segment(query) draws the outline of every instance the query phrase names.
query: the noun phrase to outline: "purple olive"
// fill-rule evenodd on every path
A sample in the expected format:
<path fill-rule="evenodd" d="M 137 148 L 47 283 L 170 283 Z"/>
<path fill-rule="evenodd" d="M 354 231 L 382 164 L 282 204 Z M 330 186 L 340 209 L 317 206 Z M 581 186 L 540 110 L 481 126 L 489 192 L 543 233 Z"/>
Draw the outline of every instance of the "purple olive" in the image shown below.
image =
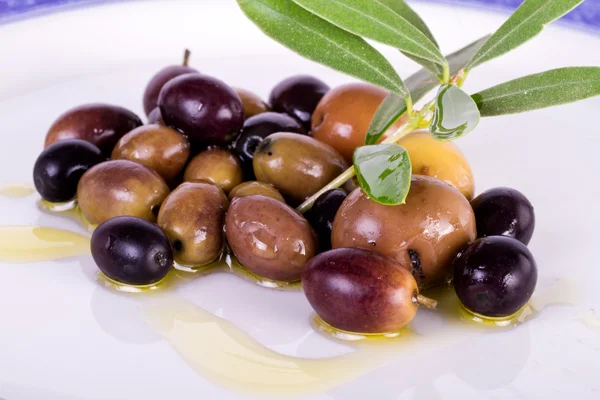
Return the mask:
<path fill-rule="evenodd" d="M 273 111 L 282 112 L 292 116 L 299 120 L 307 130 L 310 130 L 312 115 L 322 97 L 330 90 L 330 87 L 320 80 L 311 76 L 305 75 L 299 75 L 287 78 L 278 84 L 272 89 L 269 100 Z"/>

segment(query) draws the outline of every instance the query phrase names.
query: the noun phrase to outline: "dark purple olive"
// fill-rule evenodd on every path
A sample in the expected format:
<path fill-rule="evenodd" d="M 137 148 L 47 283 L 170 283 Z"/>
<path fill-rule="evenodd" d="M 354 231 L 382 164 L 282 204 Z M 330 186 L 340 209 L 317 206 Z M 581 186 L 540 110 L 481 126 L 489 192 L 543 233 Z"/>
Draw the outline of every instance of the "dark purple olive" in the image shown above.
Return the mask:
<path fill-rule="evenodd" d="M 320 243 L 320 250 L 325 251 L 331 249 L 331 233 L 334 219 L 339 208 L 348 195 L 342 189 L 332 189 L 319 196 L 306 216 L 307 220 L 309 221 L 319 237 Z"/>
<path fill-rule="evenodd" d="M 488 317 L 504 317 L 512 315 L 524 306 L 533 294 L 537 281 L 537 266 L 532 254 L 524 244 L 513 238 L 502 236 L 492 236 L 476 240 L 457 256 L 454 262 L 454 286 L 459 299 L 466 309 L 478 314 Z"/>
<path fill-rule="evenodd" d="M 158 107 L 156 107 L 156 108 L 152 110 L 148 116 L 148 124 L 152 124 L 165 125 L 162 116 Z"/>
<path fill-rule="evenodd" d="M 173 263 L 173 252 L 166 234 L 155 224 L 140 218 L 123 216 L 110 219 L 97 227 L 91 238 L 91 252 L 94 260 L 98 267 L 108 278 L 121 283 L 131 285 L 147 285 L 155 283 L 163 279 L 169 271 Z"/>
<path fill-rule="evenodd" d="M 484 192 L 472 200 L 471 204 L 475 214 L 478 237 L 494 236 L 499 235 L 511 237 L 516 239 L 527 245 L 532 237 L 535 225 L 535 221 L 534 208 L 527 198 L 517 190 L 503 187 L 499 187 Z"/>
<path fill-rule="evenodd" d="M 306 134 L 304 127 L 295 119 L 286 114 L 273 112 L 265 112 L 249 118 L 244 123 L 242 132 L 236 140 L 234 144 L 234 150 L 238 156 L 242 163 L 246 180 L 251 180 L 254 178 L 253 165 L 253 159 L 255 151 L 262 141 L 268 136 L 274 133 L 281 132 L 291 132 L 295 133 Z"/>
<path fill-rule="evenodd" d="M 320 80 L 311 76 L 305 75 L 291 76 L 278 84 L 271 91 L 269 100 L 271 107 L 274 111 L 286 113 L 296 118 L 302 123 L 306 130 L 310 130 L 312 115 L 322 97 L 330 90 L 330 87 Z"/>
<path fill-rule="evenodd" d="M 161 90 L 159 98 L 159 106 L 163 119 L 167 125 L 178 130 L 189 138 L 193 144 L 206 145 L 227 145 L 240 133 L 244 120 L 244 111 L 242 103 L 236 92 L 223 82 L 215 78 L 199 74 L 186 74 L 170 80 Z"/>
<path fill-rule="evenodd" d="M 69 139 L 53 143 L 41 152 L 35 163 L 33 171 L 33 178 L 36 189 L 45 200 L 52 202 L 65 202 L 75 198 L 79 181 L 82 175 L 93 166 L 107 160 L 99 148 L 87 141 L 78 139 Z"/>

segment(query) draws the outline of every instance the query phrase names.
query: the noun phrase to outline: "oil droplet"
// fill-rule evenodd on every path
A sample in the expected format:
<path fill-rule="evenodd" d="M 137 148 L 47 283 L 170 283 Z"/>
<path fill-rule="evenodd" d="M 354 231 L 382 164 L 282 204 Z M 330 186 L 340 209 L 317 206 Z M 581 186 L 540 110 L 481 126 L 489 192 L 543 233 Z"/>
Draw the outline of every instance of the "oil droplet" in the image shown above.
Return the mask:
<path fill-rule="evenodd" d="M 35 189 L 31 185 L 23 183 L 13 183 L 4 186 L 0 188 L 0 196 L 12 198 L 21 198 L 29 196 L 35 192 Z"/>
<path fill-rule="evenodd" d="M 89 238 L 79 234 L 70 231 L 45 227 L 19 226 L 0 227 L 0 261 L 14 263 L 32 263 L 36 262 L 56 260 L 75 256 L 88 254 L 90 250 Z"/>
<path fill-rule="evenodd" d="M 356 341 L 368 339 L 370 341 L 381 339 L 386 339 L 395 338 L 412 335 L 413 333 L 406 327 L 397 332 L 374 334 L 370 334 L 350 332 L 335 328 L 323 320 L 318 315 L 314 315 L 311 320 L 311 324 L 315 330 L 337 339 L 348 341 Z"/>
<path fill-rule="evenodd" d="M 591 309 L 581 313 L 577 318 L 578 321 L 591 330 L 600 332 L 600 319 L 594 310 Z"/>
<path fill-rule="evenodd" d="M 92 224 L 83 214 L 76 201 L 71 201 L 63 203 L 52 203 L 42 199 L 38 203 L 38 207 L 43 211 L 49 213 L 54 214 L 68 218 L 77 222 L 84 228 L 90 232 L 93 232 L 97 226 L 96 224 Z"/>

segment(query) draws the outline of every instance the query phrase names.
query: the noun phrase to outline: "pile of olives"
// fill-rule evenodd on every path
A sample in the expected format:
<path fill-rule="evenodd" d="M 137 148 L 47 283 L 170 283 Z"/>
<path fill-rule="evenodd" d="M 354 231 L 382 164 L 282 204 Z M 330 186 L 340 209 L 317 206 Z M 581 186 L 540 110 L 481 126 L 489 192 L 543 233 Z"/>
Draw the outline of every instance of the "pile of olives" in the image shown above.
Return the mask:
<path fill-rule="evenodd" d="M 187 53 L 184 65 L 168 66 L 150 80 L 142 99 L 148 125 L 129 110 L 109 104 L 88 104 L 68 110 L 51 125 L 33 171 L 34 183 L 43 200 L 54 203 L 74 202 L 88 221 L 97 225 L 91 240 L 92 256 L 105 277 L 126 285 L 151 285 L 163 280 L 175 264 L 193 268 L 209 265 L 230 250 L 244 268 L 261 277 L 280 282 L 301 281 L 306 297 L 321 318 L 335 328 L 359 333 L 388 333 L 398 331 L 414 317 L 418 304 L 431 304 L 418 291 L 453 282 L 460 301 L 469 311 L 490 317 L 507 317 L 526 305 L 538 280 L 535 261 L 526 246 L 534 231 L 534 210 L 523 194 L 508 188 L 491 189 L 474 199 L 473 175 L 467 160 L 454 143 L 437 141 L 425 132 L 414 132 L 398 142 L 409 151 L 414 174 L 406 204 L 394 206 L 379 205 L 351 182 L 320 196 L 305 216 L 293 208 L 316 193 L 351 165 L 353 151 L 364 142 L 369 122 L 388 92 L 359 82 L 331 89 L 317 78 L 301 75 L 286 79 L 274 87 L 267 102 L 248 90 L 228 86 L 225 82 L 187 66 Z"/>

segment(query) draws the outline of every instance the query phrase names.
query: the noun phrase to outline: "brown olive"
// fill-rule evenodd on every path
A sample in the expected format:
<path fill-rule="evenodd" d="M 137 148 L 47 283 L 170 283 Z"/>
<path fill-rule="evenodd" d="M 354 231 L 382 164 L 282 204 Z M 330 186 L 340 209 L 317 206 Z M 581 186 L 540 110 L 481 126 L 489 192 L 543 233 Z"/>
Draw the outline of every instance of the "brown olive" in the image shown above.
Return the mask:
<path fill-rule="evenodd" d="M 258 147 L 253 160 L 254 172 L 258 181 L 265 182 L 271 184 L 293 203 L 300 203 L 315 193 L 341 173 L 347 168 L 347 164 L 338 152 L 329 146 L 305 135 L 285 132 L 269 135 Z"/>
<path fill-rule="evenodd" d="M 233 198 L 226 219 L 226 234 L 229 245 L 242 265 L 252 272 L 260 276 L 277 281 L 296 281 L 300 279 L 305 265 L 316 253 L 317 247 L 316 236 L 307 221 L 293 209 L 282 202 L 267 196 L 257 195 Z"/>
<path fill-rule="evenodd" d="M 222 190 L 215 185 L 207 182 L 184 182 L 171 193 L 164 202 L 160 210 L 157 223 L 167 234 L 174 250 L 175 261 L 182 265 L 193 266 L 200 266 L 210 263 L 221 255 L 224 245 L 224 239 L 223 228 L 228 201 Z"/>
<path fill-rule="evenodd" d="M 236 197 L 242 197 L 252 195 L 262 195 L 273 198 L 280 201 L 285 202 L 283 196 L 272 186 L 268 184 L 262 182 L 254 181 L 248 181 L 238 185 L 229 192 L 229 199 L 231 200 Z"/>
<path fill-rule="evenodd" d="M 52 125 L 47 133 L 45 141 L 45 148 L 57 141 L 67 139 L 80 139 L 88 141 L 94 144 L 103 151 L 105 155 L 110 156 L 114 146 L 121 137 L 137 127 L 142 125 L 140 118 L 132 112 L 124 108 L 118 106 L 106 104 L 88 104 L 73 108 L 60 116 Z"/>
<path fill-rule="evenodd" d="M 270 111 L 270 107 L 256 94 L 248 90 L 241 88 L 233 88 L 240 98 L 242 102 L 244 111 L 244 119 L 247 119 L 255 115 Z"/>
<path fill-rule="evenodd" d="M 382 205 L 370 199 L 361 189 L 357 189 L 348 196 L 338 211 L 333 224 L 332 237 L 332 244 L 334 248 L 354 246 L 371 249 L 392 258 L 411 271 L 421 288 L 434 286 L 444 280 L 450 272 L 452 260 L 465 245 L 476 238 L 476 231 L 474 213 L 467 199 L 455 188 L 444 182 L 429 177 L 414 175 L 411 182 L 411 187 L 405 204 L 394 206 Z"/>
<path fill-rule="evenodd" d="M 226 193 L 227 193 L 236 186 L 243 182 L 243 173 L 240 162 L 236 156 L 229 151 L 217 148 L 213 148 L 204 151 L 197 155 L 191 160 L 184 173 L 184 181 L 188 181 L 205 180 L 213 183 L 218 186 Z"/>
<path fill-rule="evenodd" d="M 188 159 L 190 152 L 190 146 L 186 138 L 173 129 L 159 125 L 144 125 L 133 130 L 121 138 L 113 150 L 112 155 L 112 159 L 125 159 L 139 163 L 148 167 L 154 170 L 162 176 L 167 182 L 171 182 L 183 169 Z"/>
<path fill-rule="evenodd" d="M 367 249 L 355 248 L 339 248 L 322 253 L 308 262 L 302 277 L 303 290 L 311 306 L 324 321 L 335 328 L 356 333 L 390 333 L 397 332 L 413 319 L 417 311 L 418 286 L 415 280 L 408 271 L 392 259 Z"/>
<path fill-rule="evenodd" d="M 335 88 L 328 92 L 320 101 L 312 117 L 312 137 L 329 145 L 339 152 L 347 162 L 351 164 L 355 149 L 363 145 L 365 141 L 367 130 L 374 115 L 381 103 L 389 93 L 383 89 L 364 83 L 350 83 Z M 396 129 L 405 121 L 405 116 L 391 127 L 389 131 Z"/>
<path fill-rule="evenodd" d="M 77 199 L 79 207 L 86 218 L 93 224 L 99 224 L 109 219 L 119 216 L 133 216 L 152 221 L 156 221 L 156 215 L 162 202 L 169 193 L 169 188 L 161 177 L 154 171 L 143 165 L 127 160 L 112 160 L 97 165 L 90 169 L 84 174 L 79 182 L 77 190 Z"/>

